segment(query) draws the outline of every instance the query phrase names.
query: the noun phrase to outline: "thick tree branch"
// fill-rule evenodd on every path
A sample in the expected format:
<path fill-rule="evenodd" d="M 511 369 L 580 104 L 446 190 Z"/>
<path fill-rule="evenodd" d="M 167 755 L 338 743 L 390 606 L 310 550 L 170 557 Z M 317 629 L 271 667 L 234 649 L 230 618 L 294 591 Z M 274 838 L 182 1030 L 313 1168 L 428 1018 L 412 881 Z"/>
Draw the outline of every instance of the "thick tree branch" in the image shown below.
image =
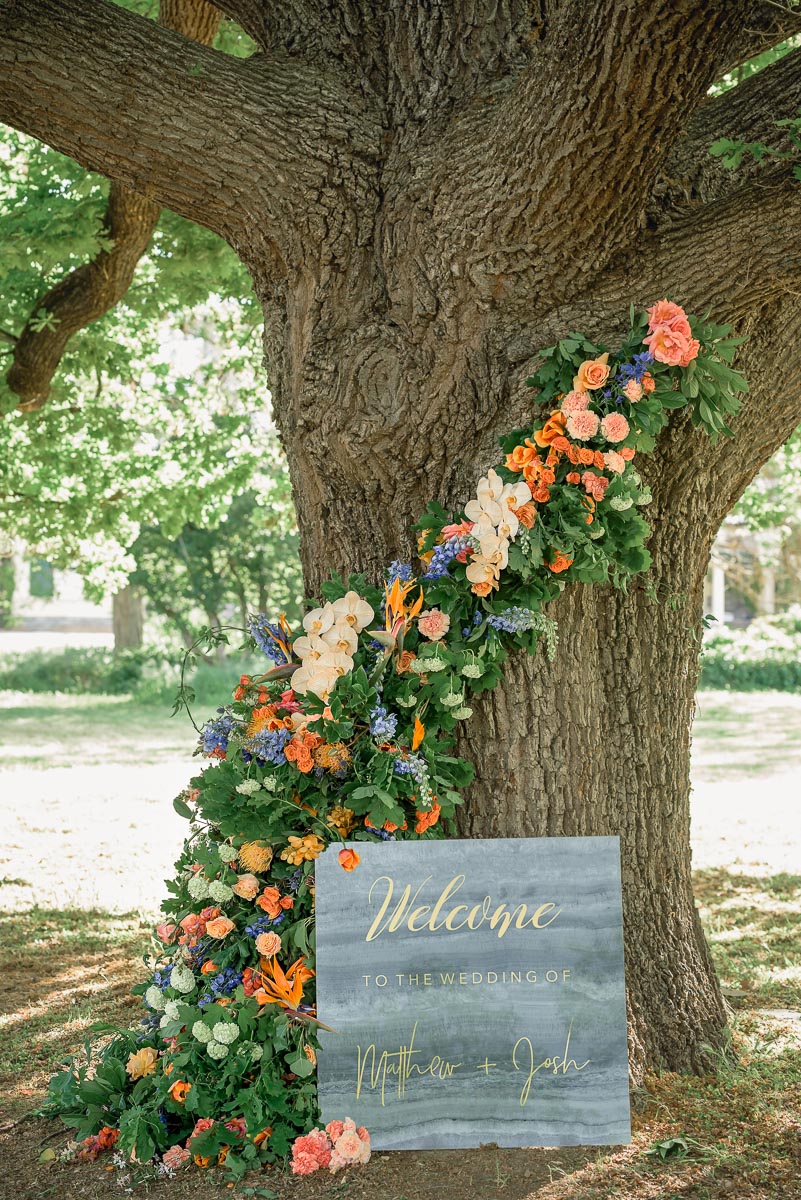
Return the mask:
<path fill-rule="evenodd" d="M 766 50 L 770 49 L 801 31 L 801 4 L 796 0 L 755 0 L 751 11 L 745 15 L 739 32 L 727 47 L 725 55 L 717 64 L 716 75 L 720 78 Z"/>
<path fill-rule="evenodd" d="M 546 38 L 517 87 L 499 106 L 486 140 L 492 146 L 490 167 L 481 164 L 481 190 L 472 198 L 478 243 L 489 251 L 488 269 L 496 247 L 499 267 L 508 248 L 520 249 L 539 262 L 544 279 L 557 276 L 567 285 L 591 277 L 633 239 L 644 220 L 644 195 L 658 172 L 666 152 L 704 98 L 716 74 L 716 65 L 738 34 L 754 0 L 720 0 L 705 6 L 685 3 L 645 8 L 634 0 L 607 0 L 594 6 L 591 22 L 584 2 L 569 0 L 548 25 Z M 505 197 L 485 220 L 486 197 Z"/>
<path fill-rule="evenodd" d="M 0 9 L 0 118 L 77 159 L 83 166 L 111 176 L 139 193 L 217 231 L 243 252 L 248 216 L 257 217 L 261 235 L 283 254 L 303 239 L 315 217 L 330 224 L 335 205 L 339 224 L 353 234 L 353 219 L 341 214 L 371 189 L 378 130 L 362 102 L 355 102 L 344 82 L 287 57 L 236 60 L 208 49 L 103 0 L 5 0 Z"/>
<path fill-rule="evenodd" d="M 15 342 L 13 357 L 7 376 L 8 388 L 20 397 L 19 409 L 29 411 L 40 408 L 48 397 L 51 382 L 69 340 L 77 332 L 109 311 L 128 291 L 137 263 L 147 247 L 161 211 L 159 205 L 112 181 L 103 226 L 108 244 L 92 261 L 77 268 L 37 300 L 30 318 Z M 205 0 L 161 0 L 159 21 L 162 25 L 200 43 L 211 44 L 219 26 L 221 12 Z"/>
<path fill-rule="evenodd" d="M 791 52 L 734 88 L 707 102 L 699 109 L 688 126 L 687 133 L 675 146 L 654 189 L 654 206 L 652 216 L 656 223 L 672 217 L 669 208 L 689 202 L 709 202 L 741 187 L 744 180 L 759 177 L 766 168 L 748 159 L 734 172 L 727 170 L 709 151 L 710 144 L 722 137 L 758 142 L 786 149 L 790 146 L 775 123 L 778 119 L 797 116 L 801 103 L 801 47 Z"/>

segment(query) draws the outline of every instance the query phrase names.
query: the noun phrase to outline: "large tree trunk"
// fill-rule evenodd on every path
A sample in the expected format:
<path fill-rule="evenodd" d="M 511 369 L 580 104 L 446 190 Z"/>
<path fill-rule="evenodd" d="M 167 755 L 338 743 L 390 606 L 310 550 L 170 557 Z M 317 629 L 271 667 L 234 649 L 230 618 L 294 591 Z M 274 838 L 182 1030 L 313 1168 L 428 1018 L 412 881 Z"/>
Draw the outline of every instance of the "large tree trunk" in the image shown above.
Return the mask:
<path fill-rule="evenodd" d="M 100 0 L 10 0 L 0 7 L 0 117 L 227 238 L 250 269 L 264 309 L 269 380 L 295 489 L 306 583 L 311 595 L 331 569 L 379 576 L 392 557 L 412 558 L 411 524 L 431 499 L 458 510 L 497 456 L 495 437 L 530 421 L 533 397 L 521 384 L 536 352 L 574 329 L 610 343 L 622 332 L 630 302 L 648 304 L 668 292 L 690 309 L 752 328 L 743 368 L 756 386 L 731 439 L 714 446 L 682 416 L 672 421 L 645 470 L 654 492 L 653 576 L 659 604 L 639 585 L 626 594 L 575 585 L 553 607 L 562 632 L 557 660 L 511 660 L 503 685 L 478 705 L 462 744 L 478 769 L 460 827 L 468 836 L 615 833 L 621 837 L 633 1074 L 661 1065 L 697 1070 L 724 1032 L 723 1006 L 692 901 L 689 839 L 689 743 L 700 634 L 702 581 L 714 532 L 749 480 L 801 418 L 801 305 L 797 291 L 801 188 L 786 163 L 726 174 L 708 152 L 715 137 L 772 138 L 777 116 L 792 117 L 801 101 L 801 49 L 711 101 L 709 85 L 745 58 L 801 28 L 801 13 L 758 0 L 642 6 L 627 0 L 417 2 L 217 0 L 261 45 L 247 63 L 228 59 Z M 765 367 L 781 362 L 780 387 Z"/>

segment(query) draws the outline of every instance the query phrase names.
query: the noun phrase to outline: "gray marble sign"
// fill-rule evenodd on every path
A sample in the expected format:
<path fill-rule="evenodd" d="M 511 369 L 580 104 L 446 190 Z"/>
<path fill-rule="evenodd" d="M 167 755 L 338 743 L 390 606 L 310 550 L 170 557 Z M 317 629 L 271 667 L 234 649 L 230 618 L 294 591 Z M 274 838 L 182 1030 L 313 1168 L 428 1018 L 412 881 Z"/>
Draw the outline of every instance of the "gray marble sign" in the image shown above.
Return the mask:
<path fill-rule="evenodd" d="M 355 843 L 362 861 L 351 874 L 341 868 L 336 847 L 330 847 L 316 862 L 316 906 L 318 1015 L 334 1032 L 322 1032 L 318 1071 L 320 1101 L 325 1121 L 350 1116 L 369 1129 L 375 1149 L 459 1148 L 494 1142 L 501 1146 L 616 1144 L 630 1141 L 629 1104 L 619 846 L 616 837 Z"/>

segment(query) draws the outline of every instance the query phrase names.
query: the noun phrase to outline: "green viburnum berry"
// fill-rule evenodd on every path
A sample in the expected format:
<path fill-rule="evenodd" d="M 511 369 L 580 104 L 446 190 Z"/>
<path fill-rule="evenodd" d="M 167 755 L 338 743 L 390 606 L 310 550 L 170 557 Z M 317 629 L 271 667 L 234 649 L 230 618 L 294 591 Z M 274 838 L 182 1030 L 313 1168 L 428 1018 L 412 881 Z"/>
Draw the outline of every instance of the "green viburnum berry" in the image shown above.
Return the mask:
<path fill-rule="evenodd" d="M 196 983 L 194 974 L 189 968 L 181 964 L 177 964 L 173 969 L 170 976 L 170 986 L 177 991 L 185 994 L 191 992 L 195 987 Z M 169 1005 L 175 1001 L 167 1003 L 167 1009 L 169 1009 Z"/>
<path fill-rule="evenodd" d="M 246 779 L 240 784 L 235 789 L 237 793 L 248 796 L 253 795 L 261 789 L 261 784 L 256 779 Z"/>
<path fill-rule="evenodd" d="M 237 856 L 237 849 L 226 842 L 218 846 L 218 853 L 222 862 L 229 863 L 233 861 Z"/>
<path fill-rule="evenodd" d="M 228 1053 L 228 1046 L 215 1040 L 211 1040 L 207 1044 L 206 1048 L 210 1056 L 214 1059 L 220 1060 L 226 1057 Z"/>
<path fill-rule="evenodd" d="M 613 497 L 610 501 L 610 507 L 615 511 L 625 511 L 631 507 L 634 502 L 631 496 L 626 496 L 624 497 Z"/>
<path fill-rule="evenodd" d="M 640 507 L 645 506 L 651 503 L 653 498 L 650 487 L 644 487 L 636 501 L 636 505 Z"/>
<path fill-rule="evenodd" d="M 260 1061 L 263 1055 L 263 1047 L 253 1043 L 250 1047 L 251 1059 L 253 1063 Z"/>
<path fill-rule="evenodd" d="M 231 887 L 221 881 L 215 880 L 209 885 L 208 894 L 211 899 L 218 903 L 226 901 L 232 898 L 233 894 Z"/>
<path fill-rule="evenodd" d="M 200 871 L 191 877 L 187 885 L 187 889 L 191 897 L 196 900 L 204 899 L 210 895 L 210 883 Z"/>
<path fill-rule="evenodd" d="M 274 792 L 277 786 L 277 782 L 275 778 L 269 776 L 264 779 L 263 783 L 263 787 L 269 792 Z"/>
<path fill-rule="evenodd" d="M 212 1033 L 210 1028 L 199 1019 L 192 1025 L 192 1034 L 196 1040 L 206 1043 L 212 1040 Z"/>
<path fill-rule="evenodd" d="M 239 1036 L 239 1027 L 233 1023 L 219 1022 L 213 1026 L 212 1033 L 213 1040 L 226 1045 L 232 1044 Z"/>
<path fill-rule="evenodd" d="M 396 702 L 403 707 L 413 707 L 417 702 L 418 697 L 411 694 L 406 696 L 400 696 L 396 697 Z"/>
<path fill-rule="evenodd" d="M 471 707 L 465 706 L 460 706 L 460 707 L 452 709 L 451 714 L 456 720 L 465 720 L 472 716 L 473 710 Z"/>
<path fill-rule="evenodd" d="M 462 692 L 449 691 L 440 698 L 440 702 L 444 707 L 453 708 L 463 705 L 462 704 L 464 697 Z"/>
<path fill-rule="evenodd" d="M 484 667 L 478 659 L 465 663 L 461 670 L 461 674 L 467 678 L 480 678 L 484 672 Z"/>
<path fill-rule="evenodd" d="M 165 1008 L 165 1000 L 160 988 L 154 984 L 147 988 L 144 997 L 148 1005 L 153 1009 L 160 1012 Z"/>

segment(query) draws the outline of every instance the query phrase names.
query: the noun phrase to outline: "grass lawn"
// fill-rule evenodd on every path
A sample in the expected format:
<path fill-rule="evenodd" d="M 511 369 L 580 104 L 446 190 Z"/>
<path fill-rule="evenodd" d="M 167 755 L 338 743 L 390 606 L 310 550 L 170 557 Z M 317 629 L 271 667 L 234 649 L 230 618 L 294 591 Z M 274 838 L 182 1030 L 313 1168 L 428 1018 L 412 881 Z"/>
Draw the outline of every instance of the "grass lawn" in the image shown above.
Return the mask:
<path fill-rule="evenodd" d="M 171 1181 L 155 1181 L 149 1168 L 119 1169 L 102 1160 L 91 1166 L 61 1162 L 56 1156 L 66 1137 L 59 1127 L 27 1117 L 41 1098 L 50 1072 L 65 1054 L 79 1049 L 93 1020 L 136 1021 L 137 1008 L 126 992 L 140 975 L 159 883 L 150 860 L 155 854 L 165 873 L 181 839 L 182 823 L 168 814 L 170 797 L 193 770 L 191 727 L 122 699 L 7 697 L 1 729 L 4 826 L 11 842 L 0 893 L 0 1087 L 6 1100 L 2 1127 L 0 1197 L 105 1200 L 130 1190 L 153 1197 L 261 1196 L 278 1200 L 374 1200 L 608 1200 L 798 1200 L 801 1196 L 801 863 L 797 798 L 801 763 L 801 697 L 702 693 L 699 698 L 694 775 L 696 894 L 719 974 L 732 1011 L 730 1056 L 720 1056 L 716 1074 L 703 1077 L 656 1076 L 634 1098 L 634 1139 L 629 1147 L 376 1154 L 368 1167 L 342 1175 L 301 1180 L 274 1169 L 233 1189 L 218 1173 L 189 1172 Z M 108 879 L 109 904 L 93 906 Z"/>

